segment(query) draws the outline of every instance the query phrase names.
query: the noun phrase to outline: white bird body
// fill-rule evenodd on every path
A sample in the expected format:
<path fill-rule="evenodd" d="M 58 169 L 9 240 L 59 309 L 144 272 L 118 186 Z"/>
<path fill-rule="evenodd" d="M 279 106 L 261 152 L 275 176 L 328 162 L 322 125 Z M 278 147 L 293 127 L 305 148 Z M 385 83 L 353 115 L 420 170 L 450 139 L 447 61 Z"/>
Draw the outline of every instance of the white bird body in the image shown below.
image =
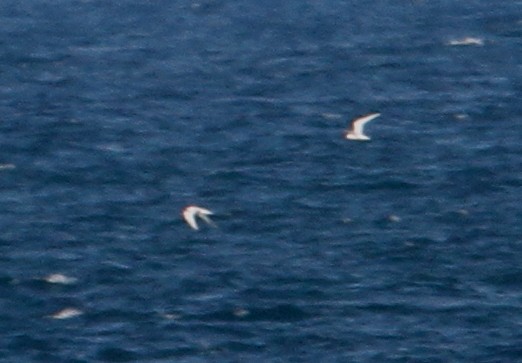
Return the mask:
<path fill-rule="evenodd" d="M 345 134 L 345 138 L 351 140 L 361 140 L 359 141 L 371 140 L 368 136 L 364 134 L 364 128 L 365 124 L 378 117 L 381 113 L 373 113 L 362 116 L 356 118 L 351 121 L 351 126 Z"/>
<path fill-rule="evenodd" d="M 199 229 L 196 219 L 196 216 L 200 218 L 210 225 L 215 226 L 213 222 L 208 216 L 213 214 L 213 212 L 207 209 L 195 206 L 189 206 L 184 209 L 182 213 L 183 217 L 187 223 L 192 229 L 197 230 Z"/>

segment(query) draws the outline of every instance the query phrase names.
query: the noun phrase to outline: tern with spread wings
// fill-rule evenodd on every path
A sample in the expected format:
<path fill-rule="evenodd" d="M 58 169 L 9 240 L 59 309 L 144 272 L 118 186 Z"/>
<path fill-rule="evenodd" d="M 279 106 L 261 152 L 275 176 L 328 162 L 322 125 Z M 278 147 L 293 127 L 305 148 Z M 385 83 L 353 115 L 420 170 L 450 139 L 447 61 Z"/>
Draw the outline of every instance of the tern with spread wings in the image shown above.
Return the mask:
<path fill-rule="evenodd" d="M 216 226 L 213 222 L 208 216 L 213 214 L 213 212 L 207 209 L 195 206 L 189 206 L 184 208 L 182 212 L 182 216 L 187 223 L 192 229 L 196 230 L 200 229 L 195 218 L 198 217 L 205 221 L 206 223 L 215 227 Z"/>
<path fill-rule="evenodd" d="M 368 136 L 364 134 L 364 128 L 365 124 L 381 115 L 378 113 L 371 113 L 366 115 L 358 117 L 352 120 L 350 129 L 347 130 L 345 134 L 345 138 L 351 140 L 360 140 L 362 141 L 371 139 Z"/>

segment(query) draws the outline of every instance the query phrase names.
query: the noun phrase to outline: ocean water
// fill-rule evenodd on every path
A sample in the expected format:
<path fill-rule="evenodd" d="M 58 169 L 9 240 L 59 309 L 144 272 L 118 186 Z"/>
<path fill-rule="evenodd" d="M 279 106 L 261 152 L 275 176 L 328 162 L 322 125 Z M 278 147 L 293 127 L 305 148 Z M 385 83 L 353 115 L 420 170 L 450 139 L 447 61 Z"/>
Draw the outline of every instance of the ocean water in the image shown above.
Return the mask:
<path fill-rule="evenodd" d="M 380 1 L 304 0 L 272 1 L 182 0 L 176 1 L 2 0 L 0 10 L 0 362 L 522 362 L 522 1 Z M 211 209 L 218 229 L 203 225 L 195 232 L 180 218 L 183 207 L 192 204 Z M 376 110 L 382 115 L 367 125 L 368 143 L 342 139 L 350 119 Z"/>

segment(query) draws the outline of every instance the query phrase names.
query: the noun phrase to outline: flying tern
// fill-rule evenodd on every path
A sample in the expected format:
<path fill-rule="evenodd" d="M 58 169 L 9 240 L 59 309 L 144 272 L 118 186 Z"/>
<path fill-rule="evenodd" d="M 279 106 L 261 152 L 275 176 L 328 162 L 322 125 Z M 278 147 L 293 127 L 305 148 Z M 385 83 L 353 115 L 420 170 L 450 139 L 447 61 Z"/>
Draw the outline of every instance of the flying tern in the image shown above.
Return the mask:
<path fill-rule="evenodd" d="M 215 227 L 216 226 L 212 220 L 208 216 L 213 214 L 213 212 L 207 209 L 196 206 L 191 205 L 183 209 L 182 215 L 185 220 L 192 229 L 196 230 L 200 229 L 195 218 L 198 217 L 205 221 L 206 223 Z"/>
<path fill-rule="evenodd" d="M 351 127 L 346 131 L 345 136 L 346 139 L 355 140 L 371 140 L 368 136 L 364 134 L 364 127 L 366 123 L 380 116 L 380 113 L 369 113 L 371 114 L 364 115 L 356 118 L 351 121 Z"/>

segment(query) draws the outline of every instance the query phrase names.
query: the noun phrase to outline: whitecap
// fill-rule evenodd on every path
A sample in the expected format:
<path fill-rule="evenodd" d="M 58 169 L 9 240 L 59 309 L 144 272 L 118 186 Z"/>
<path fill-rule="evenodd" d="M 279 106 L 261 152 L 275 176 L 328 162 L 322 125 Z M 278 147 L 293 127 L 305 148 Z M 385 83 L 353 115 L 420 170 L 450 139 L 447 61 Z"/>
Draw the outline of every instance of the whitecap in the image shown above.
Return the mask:
<path fill-rule="evenodd" d="M 484 41 L 482 38 L 472 37 L 465 37 L 463 38 L 450 40 L 447 44 L 453 46 L 464 46 L 473 45 L 480 46 L 484 45 Z"/>
<path fill-rule="evenodd" d="M 0 164 L 0 170 L 11 170 L 16 168 L 16 166 L 15 165 L 10 163 L 5 163 L 7 164 Z"/>
<path fill-rule="evenodd" d="M 65 308 L 49 316 L 54 319 L 67 319 L 79 316 L 83 314 L 83 311 L 80 310 L 75 308 Z"/>
<path fill-rule="evenodd" d="M 77 280 L 76 278 L 67 276 L 63 274 L 58 273 L 54 273 L 46 276 L 42 279 L 46 282 L 54 284 L 62 284 L 66 285 L 70 284 L 74 284 Z"/>

